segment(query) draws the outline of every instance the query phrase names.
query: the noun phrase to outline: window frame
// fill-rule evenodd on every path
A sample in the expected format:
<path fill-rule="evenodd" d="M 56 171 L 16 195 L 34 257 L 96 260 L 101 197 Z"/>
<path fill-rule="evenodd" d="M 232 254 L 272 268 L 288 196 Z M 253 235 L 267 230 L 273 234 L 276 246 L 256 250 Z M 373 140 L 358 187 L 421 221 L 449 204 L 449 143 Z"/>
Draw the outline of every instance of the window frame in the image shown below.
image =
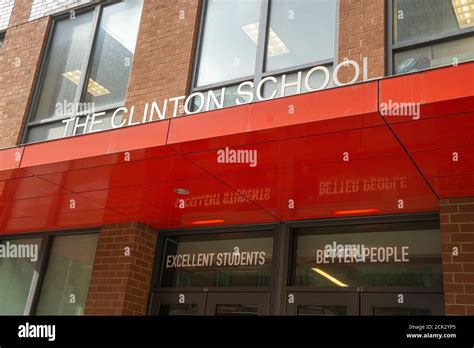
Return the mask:
<path fill-rule="evenodd" d="M 45 53 L 40 68 L 40 72 L 35 87 L 28 113 L 27 121 L 25 124 L 25 129 L 22 136 L 21 144 L 30 144 L 53 140 L 55 139 L 45 139 L 37 141 L 27 142 L 27 138 L 31 130 L 38 127 L 50 124 L 58 123 L 70 119 L 76 119 L 84 116 L 88 114 L 87 112 L 77 112 L 73 115 L 65 115 L 57 117 L 50 117 L 36 121 L 34 119 L 37 108 L 47 69 L 47 65 L 51 52 L 51 45 L 56 30 L 56 26 L 59 21 L 67 19 L 70 15 L 71 8 L 54 16 L 51 23 L 44 51 Z M 89 77 L 92 64 L 92 60 L 96 47 L 96 41 L 104 8 L 121 2 L 123 0 L 100 0 L 98 2 L 80 7 L 74 8 L 76 16 L 89 12 L 93 13 L 91 36 L 82 61 L 81 70 L 86 72 L 81 75 L 74 99 L 72 102 L 78 105 L 84 97 L 87 88 L 86 81 Z M 95 113 L 111 111 L 123 106 L 125 103 L 118 103 L 113 105 L 96 109 Z M 73 127 L 68 126 L 66 137 L 74 136 L 79 134 L 73 134 Z"/>
<path fill-rule="evenodd" d="M 474 27 L 468 28 L 437 34 L 430 37 L 409 40 L 401 43 L 394 44 L 393 40 L 394 26 L 394 20 L 395 0 L 387 0 L 386 12 L 387 24 L 387 48 L 387 76 L 398 76 L 403 74 L 394 75 L 394 54 L 401 52 L 445 42 L 447 42 L 474 35 Z M 435 69 L 440 67 L 436 67 L 434 68 L 424 69 L 426 70 Z"/>
<path fill-rule="evenodd" d="M 259 25 L 266 30 L 259 30 L 257 44 L 254 74 L 248 76 L 201 86 L 196 86 L 200 63 L 202 50 L 202 43 L 204 36 L 205 25 L 209 0 L 202 0 L 199 11 L 199 20 L 195 46 L 191 77 L 187 95 L 198 92 L 202 92 L 234 86 L 246 81 L 252 81 L 256 87 L 263 78 L 270 76 L 278 77 L 284 74 L 290 74 L 295 72 L 302 71 L 317 66 L 331 67 L 336 65 L 338 61 L 339 22 L 340 8 L 340 0 L 336 0 L 334 51 L 334 58 L 330 59 L 315 61 L 309 63 L 301 64 L 277 70 L 265 71 L 266 55 L 268 40 L 268 33 L 270 24 L 271 2 L 279 0 L 261 0 L 260 14 L 259 19 Z M 236 105 L 234 105 L 224 107 L 231 107 Z"/>
<path fill-rule="evenodd" d="M 91 234 L 100 234 L 100 228 L 94 228 L 92 229 L 84 229 L 64 231 L 41 232 L 16 234 L 0 236 L 0 242 L 11 240 L 37 239 L 41 239 L 41 245 L 39 250 L 38 259 L 36 263 L 34 272 L 31 280 L 30 287 L 23 314 L 25 316 L 35 316 L 36 311 L 40 296 L 42 290 L 47 269 L 48 262 L 51 255 L 51 248 L 55 237 L 62 236 L 67 236 Z"/>
<path fill-rule="evenodd" d="M 0 49 L 2 49 L 4 45 L 5 42 L 6 30 L 0 30 Z"/>

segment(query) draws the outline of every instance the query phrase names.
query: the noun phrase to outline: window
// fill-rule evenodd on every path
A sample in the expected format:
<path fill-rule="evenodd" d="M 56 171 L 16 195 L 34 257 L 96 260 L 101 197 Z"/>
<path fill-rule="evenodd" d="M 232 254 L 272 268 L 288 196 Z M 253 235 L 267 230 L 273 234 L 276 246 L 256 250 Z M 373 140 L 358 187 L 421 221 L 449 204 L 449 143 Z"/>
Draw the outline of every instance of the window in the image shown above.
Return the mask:
<path fill-rule="evenodd" d="M 52 315 L 83 315 L 84 311 L 98 239 L 98 233 L 82 233 L 69 235 L 46 235 L 39 237 L 0 241 L 0 315 L 21 315 L 25 314 Z"/>
<path fill-rule="evenodd" d="M 4 32 L 0 32 L 0 48 L 4 47 L 3 46 L 5 35 L 5 33 Z"/>
<path fill-rule="evenodd" d="M 392 43 L 393 55 L 389 64 L 394 74 L 401 74 L 441 66 L 459 63 L 474 59 L 474 0 L 392 0 L 392 6 L 388 8 L 392 9 Z"/>
<path fill-rule="evenodd" d="M 207 96 L 212 92 L 218 101 L 224 92 L 224 106 L 236 105 L 236 98 L 242 103 L 248 101 L 237 95 L 237 87 L 241 82 L 252 81 L 254 87 L 267 76 L 277 76 L 277 82 L 267 82 L 261 94 L 267 96 L 276 92 L 277 97 L 304 91 L 290 86 L 282 88 L 282 84 L 286 85 L 291 83 L 297 76 L 294 72 L 302 70 L 306 72 L 315 65 L 324 65 L 331 69 L 335 59 L 335 49 L 337 1 L 328 0 L 208 0 L 204 2 L 200 37 L 196 59 L 192 92 L 203 92 L 206 99 L 211 100 L 209 110 L 216 107 L 214 99 Z M 323 72 L 319 71 L 311 75 L 310 86 L 319 86 L 325 77 Z M 287 74 L 284 84 L 282 80 L 282 74 Z M 260 30 L 260 26 L 266 28 L 263 35 Z"/>
<path fill-rule="evenodd" d="M 33 238 L 31 239 L 24 239 L 4 241 L 0 241 L 0 250 L 4 251 L 2 257 L 0 257 L 0 315 L 23 315 L 27 301 L 33 277 L 38 264 L 38 251 L 41 246 L 42 238 Z M 31 253 L 22 258 L 16 257 L 10 257 L 13 250 L 17 250 L 21 247 Z"/>
<path fill-rule="evenodd" d="M 273 247 L 273 234 L 268 232 L 254 232 L 247 236 L 236 233 L 230 233 L 221 235 L 209 234 L 194 236 L 187 235 L 181 236 L 172 236 L 164 238 L 164 254 L 161 272 L 160 287 L 228 287 L 245 286 L 270 287 Z"/>
<path fill-rule="evenodd" d="M 72 16 L 62 17 L 55 20 L 37 92 L 32 107 L 25 142 L 35 142 L 110 128 L 111 110 L 123 106 L 126 96 L 142 10 L 143 0 L 124 0 L 110 4 L 98 5 Z M 98 117 L 93 119 L 89 116 L 95 113 Z"/>
<path fill-rule="evenodd" d="M 404 287 L 442 289 L 443 284 L 442 275 L 441 244 L 440 240 L 439 225 L 436 221 L 404 222 L 388 224 L 355 225 L 315 227 L 297 229 L 297 235 L 292 270 L 292 284 L 296 286 L 319 287 Z"/>

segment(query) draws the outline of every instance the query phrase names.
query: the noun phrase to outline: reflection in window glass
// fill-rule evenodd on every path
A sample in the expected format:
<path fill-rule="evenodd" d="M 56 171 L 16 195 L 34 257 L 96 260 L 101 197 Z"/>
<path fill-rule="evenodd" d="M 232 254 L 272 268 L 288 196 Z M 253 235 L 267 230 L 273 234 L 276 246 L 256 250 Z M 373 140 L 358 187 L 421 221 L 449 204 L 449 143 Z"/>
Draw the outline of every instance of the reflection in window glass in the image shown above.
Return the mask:
<path fill-rule="evenodd" d="M 143 2 L 142 0 L 132 0 L 122 2 L 112 6 L 105 7 L 101 19 L 92 60 L 91 72 L 89 78 L 89 85 L 86 91 L 85 101 L 94 103 L 96 109 L 122 104 L 125 100 L 131 68 L 133 61 Z"/>
<path fill-rule="evenodd" d="M 277 70 L 323 60 L 334 58 L 335 51 L 334 42 L 336 23 L 336 11 L 337 1 L 331 0 L 280 0 L 272 1 L 270 9 L 269 30 L 267 34 L 266 71 Z"/>
<path fill-rule="evenodd" d="M 82 315 L 84 312 L 92 269 L 98 240 L 98 234 L 81 234 L 83 235 L 65 236 L 60 236 L 54 238 L 39 300 L 37 307 L 36 314 L 43 315 Z M 71 295 L 73 295 L 75 301 L 71 304 Z"/>
<path fill-rule="evenodd" d="M 409 287 L 442 289 L 442 275 L 439 224 L 432 222 L 410 223 L 324 227 L 299 230 L 297 241 L 296 262 L 293 267 L 293 284 L 301 286 L 363 287 Z M 331 247 L 326 253 L 324 249 Z"/>
<path fill-rule="evenodd" d="M 75 19 L 66 19 L 58 21 L 55 26 L 53 37 L 47 58 L 47 64 L 44 81 L 40 89 L 38 104 L 35 115 L 35 120 L 43 119 L 55 116 L 65 116 L 60 114 L 56 114 L 56 104 L 62 105 L 66 102 L 73 103 L 81 75 L 81 70 L 86 48 L 91 39 L 91 35 L 93 12 L 89 12 L 84 14 L 76 16 Z"/>
<path fill-rule="evenodd" d="M 255 67 L 261 0 L 208 0 L 207 5 L 197 79 L 197 86 L 202 86 L 253 75 Z"/>
<path fill-rule="evenodd" d="M 417 48 L 395 53 L 394 58 L 394 69 L 396 74 L 408 73 L 441 66 L 450 65 L 457 62 L 458 63 L 474 59 L 474 36 L 468 37 Z"/>
<path fill-rule="evenodd" d="M 165 248 L 161 273 L 161 287 L 192 287 L 211 286 L 224 287 L 245 286 L 266 287 L 270 286 L 273 238 L 266 234 L 254 233 L 251 238 L 235 234 L 222 236 L 214 235 L 184 236 L 169 237 L 165 239 Z"/>
<path fill-rule="evenodd" d="M 34 239 L 24 239 L 4 241 L 0 242 L 3 248 L 20 250 L 23 249 L 24 251 L 16 254 L 26 257 L 0 257 L 0 315 L 23 315 L 33 276 L 39 255 L 41 240 L 39 237 Z"/>
<path fill-rule="evenodd" d="M 462 6 L 456 6 L 457 0 L 395 0 L 393 16 L 394 20 L 394 43 L 398 43 L 411 40 L 427 38 L 439 34 L 457 31 L 465 28 L 474 26 L 474 20 L 470 23 L 466 21 L 465 13 Z M 470 6 L 464 6 L 469 9 Z"/>

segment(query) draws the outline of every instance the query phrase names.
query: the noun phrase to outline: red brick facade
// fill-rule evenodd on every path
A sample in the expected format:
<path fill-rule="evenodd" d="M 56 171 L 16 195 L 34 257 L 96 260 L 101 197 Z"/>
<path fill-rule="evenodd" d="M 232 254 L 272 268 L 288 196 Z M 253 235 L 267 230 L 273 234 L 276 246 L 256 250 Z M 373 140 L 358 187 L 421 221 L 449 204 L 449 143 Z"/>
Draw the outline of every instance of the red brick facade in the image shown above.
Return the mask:
<path fill-rule="evenodd" d="M 189 87 L 201 0 L 145 0 L 125 106 L 135 106 L 135 117 L 141 118 L 144 103 L 154 101 L 160 102 L 168 98 L 186 95 Z M 102 226 L 88 296 L 85 313 L 89 315 L 143 315 L 147 313 L 147 305 L 158 233 L 145 225 L 136 222 L 127 224 Z M 28 21 L 32 0 L 16 0 L 6 34 L 4 45 L 0 52 L 0 148 L 14 146 L 20 143 L 44 50 L 45 43 L 48 36 L 51 17 Z M 474 197 L 440 200 L 442 246 L 446 315 L 474 315 Z M 385 62 L 386 24 L 384 0 L 340 0 L 339 12 L 338 61 L 354 60 L 362 66 L 363 58 L 368 57 L 369 78 L 385 76 Z M 352 68 L 342 68 L 338 78 L 344 83 L 353 78 Z M 452 253 L 457 249 L 458 255 Z M 129 247 L 130 255 L 126 254 Z"/>
<path fill-rule="evenodd" d="M 474 315 L 474 196 L 469 198 L 445 199 L 440 201 L 441 233 L 443 257 L 444 286 L 445 298 L 446 314 L 451 315 Z"/>
<path fill-rule="evenodd" d="M 0 99 L 0 148 L 15 146 L 20 143 L 23 132 L 23 128 L 27 118 L 29 105 L 34 88 L 48 31 L 50 18 L 47 17 L 29 22 L 28 18 L 31 10 L 31 0 L 15 1 L 7 32 L 6 32 L 4 45 L 0 51 L 0 84 L 1 88 Z"/>
<path fill-rule="evenodd" d="M 199 0 L 181 0 L 175 1 L 158 0 L 154 1 L 145 1 L 143 11 L 126 102 L 126 107 L 135 106 L 135 112 L 134 119 L 141 120 L 143 113 L 143 105 L 154 100 L 160 104 L 164 99 L 187 95 L 188 85 L 192 71 L 193 51 L 193 44 L 198 27 L 197 23 L 199 4 Z M 171 117 L 171 105 L 166 117 Z M 181 107 L 178 111 L 178 115 L 184 114 Z"/>
<path fill-rule="evenodd" d="M 347 59 L 357 61 L 362 68 L 363 57 L 368 57 L 368 78 L 374 78 L 385 76 L 385 45 L 386 39 L 385 4 L 385 0 L 340 0 L 338 61 L 341 62 Z M 338 76 L 341 82 L 348 82 L 354 77 L 354 69 L 351 67 L 341 69 Z M 363 79 L 361 73 L 359 80 Z"/>
<path fill-rule="evenodd" d="M 124 224 L 103 226 L 100 235 L 89 290 L 85 313 L 87 315 L 145 315 L 151 281 L 153 263 L 157 239 L 157 233 L 150 228 L 140 223 Z"/>

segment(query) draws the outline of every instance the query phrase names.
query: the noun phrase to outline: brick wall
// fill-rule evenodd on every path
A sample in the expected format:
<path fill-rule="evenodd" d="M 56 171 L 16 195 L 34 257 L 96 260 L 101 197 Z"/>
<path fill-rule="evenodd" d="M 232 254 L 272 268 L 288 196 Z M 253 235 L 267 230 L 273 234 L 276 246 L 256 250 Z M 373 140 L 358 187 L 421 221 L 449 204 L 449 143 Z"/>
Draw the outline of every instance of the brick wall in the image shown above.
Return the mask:
<path fill-rule="evenodd" d="M 369 72 L 368 77 L 373 78 L 385 76 L 385 36 L 386 32 L 385 11 L 385 4 L 384 0 L 340 0 L 339 35 L 338 62 L 342 62 L 345 58 L 357 61 L 362 68 L 363 57 L 368 57 L 368 62 Z M 341 82 L 347 82 L 351 80 L 354 75 L 352 67 L 340 69 L 339 76 Z"/>
<path fill-rule="evenodd" d="M 445 199 L 440 201 L 441 227 L 441 234 L 443 257 L 443 265 L 446 315 L 474 315 L 474 196 L 469 198 Z M 456 257 L 454 248 L 457 248 L 458 254 Z"/>
<path fill-rule="evenodd" d="M 156 232 L 141 223 L 122 224 L 103 226 L 100 235 L 89 290 L 85 313 L 87 315 L 145 315 L 151 280 L 153 264 L 157 238 Z M 130 248 L 129 256 L 125 255 L 126 248 Z"/>
<path fill-rule="evenodd" d="M 13 8 L 14 0 L 0 0 L 0 30 L 6 29 L 9 23 L 10 18 L 11 14 Z"/>
<path fill-rule="evenodd" d="M 14 146 L 20 141 L 24 123 L 27 116 L 28 108 L 39 67 L 47 35 L 50 20 L 46 18 L 39 20 L 28 22 L 28 18 L 31 7 L 31 1 L 23 0 L 15 2 L 3 46 L 0 50 L 0 83 L 2 87 L 0 95 L 0 148 Z"/>
<path fill-rule="evenodd" d="M 143 105 L 148 102 L 156 101 L 161 105 L 162 101 L 168 98 L 186 95 L 189 78 L 192 70 L 193 44 L 197 28 L 197 21 L 199 0 L 157 0 L 155 1 L 145 1 L 132 70 L 126 102 L 126 107 L 135 106 L 135 118 L 140 119 L 143 114 Z M 169 110 L 167 117 L 171 116 L 172 110 Z"/>

